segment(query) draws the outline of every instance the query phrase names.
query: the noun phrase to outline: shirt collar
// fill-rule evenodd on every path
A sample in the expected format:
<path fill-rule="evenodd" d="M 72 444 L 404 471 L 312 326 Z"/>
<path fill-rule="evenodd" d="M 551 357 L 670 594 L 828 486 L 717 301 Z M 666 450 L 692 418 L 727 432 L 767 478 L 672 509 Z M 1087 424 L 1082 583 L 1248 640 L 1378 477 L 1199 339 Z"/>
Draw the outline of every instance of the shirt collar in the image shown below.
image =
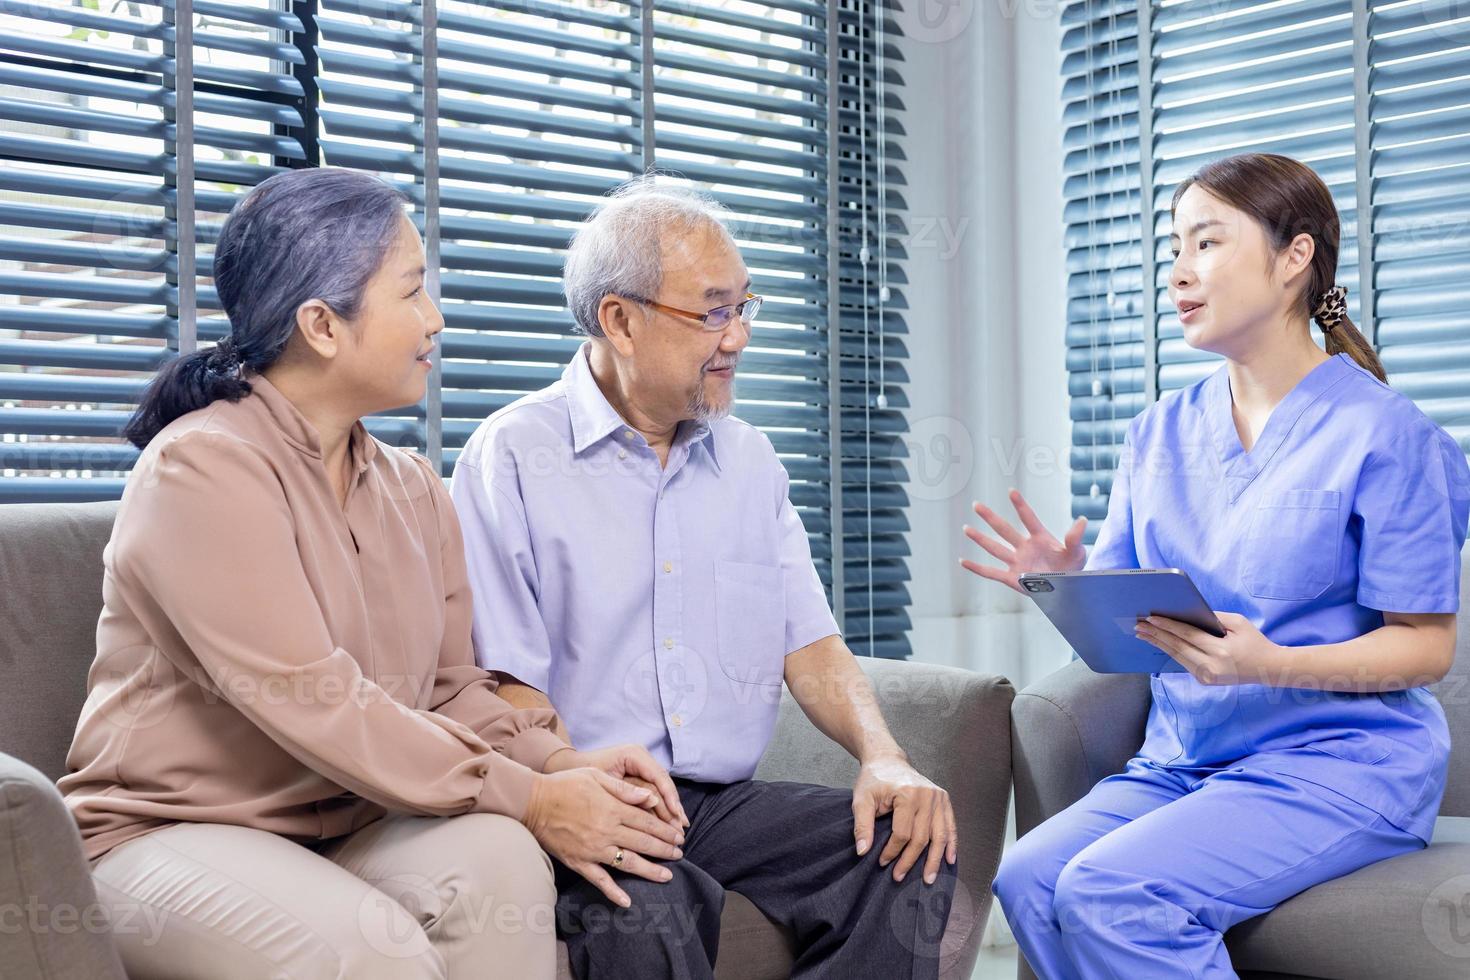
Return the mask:
<path fill-rule="evenodd" d="M 590 365 L 591 341 L 585 341 L 578 349 L 563 372 L 562 379 L 570 419 L 574 452 L 579 454 L 589 447 L 616 432 L 631 429 L 606 398 L 593 375 Z M 712 425 L 706 422 L 682 422 L 674 440 L 675 445 L 699 443 L 704 446 L 717 471 L 719 470 Z"/>
<path fill-rule="evenodd" d="M 574 452 L 580 453 L 590 446 L 618 430 L 628 427 L 605 397 L 593 376 L 590 366 L 591 341 L 585 341 L 578 349 L 562 374 L 572 431 Z"/>
<path fill-rule="evenodd" d="M 721 472 L 714 435 L 713 425 L 708 422 L 687 421 L 681 424 L 680 429 L 676 437 L 676 443 L 682 442 L 691 445 L 698 444 L 703 446 L 716 472 Z"/>
<path fill-rule="evenodd" d="M 321 459 L 323 452 L 318 431 L 293 403 L 260 373 L 249 371 L 244 376 L 251 386 L 252 395 L 287 442 L 306 455 Z M 351 456 L 355 463 L 355 471 L 360 473 L 366 470 L 377 454 L 376 441 L 371 437 L 362 421 L 358 420 L 353 426 L 349 438 Z"/>

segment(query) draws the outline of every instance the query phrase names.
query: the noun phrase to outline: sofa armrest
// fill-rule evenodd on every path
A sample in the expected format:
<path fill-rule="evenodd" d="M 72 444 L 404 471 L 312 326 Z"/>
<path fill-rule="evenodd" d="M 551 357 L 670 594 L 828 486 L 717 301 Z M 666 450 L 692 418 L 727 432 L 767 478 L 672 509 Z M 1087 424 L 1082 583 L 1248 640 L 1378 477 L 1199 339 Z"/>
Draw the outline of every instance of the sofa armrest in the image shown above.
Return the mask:
<path fill-rule="evenodd" d="M 1004 840 L 1008 805 L 1011 756 L 1010 708 L 1015 692 L 1007 679 L 950 667 L 906 661 L 860 658 L 892 734 L 916 768 L 949 792 L 957 821 L 958 849 L 958 887 L 944 943 L 943 976 L 968 976 L 976 958 L 991 900 L 990 890 Z M 850 789 L 857 774 L 857 762 L 813 726 L 787 691 L 783 695 L 776 733 L 755 775 L 762 780 L 794 780 Z"/>
<path fill-rule="evenodd" d="M 85 977 L 94 980 L 123 980 L 124 974 L 108 930 L 108 910 L 99 905 L 77 827 L 56 789 L 38 770 L 10 756 L 0 753 L 0 977 Z"/>
<path fill-rule="evenodd" d="M 1149 675 L 1095 673 L 1081 661 L 1075 661 L 1019 692 L 1011 708 L 1017 834 L 1021 835 L 1082 797 L 1102 778 L 1121 771 L 1142 744 L 1150 700 Z"/>

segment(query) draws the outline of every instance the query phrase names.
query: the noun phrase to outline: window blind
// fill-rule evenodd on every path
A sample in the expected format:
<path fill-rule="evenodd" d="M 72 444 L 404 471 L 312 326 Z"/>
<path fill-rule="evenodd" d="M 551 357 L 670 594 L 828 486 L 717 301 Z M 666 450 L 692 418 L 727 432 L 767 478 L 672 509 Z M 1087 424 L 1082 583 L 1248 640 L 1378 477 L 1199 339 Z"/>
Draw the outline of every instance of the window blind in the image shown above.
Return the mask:
<path fill-rule="evenodd" d="M 1106 514 L 1107 496 L 1128 422 L 1143 406 L 1145 385 L 1143 256 L 1140 182 L 1137 18 L 1132 2 L 1099 3 L 1085 0 L 1063 8 L 1063 93 L 1064 203 L 1067 292 L 1066 352 L 1072 427 L 1071 457 L 1073 516 L 1087 514 L 1089 544 Z"/>
<path fill-rule="evenodd" d="M 1470 192 L 1464 191 L 1470 160 L 1464 150 L 1470 128 L 1470 18 L 1462 8 L 1434 0 L 1237 0 L 1134 4 L 1079 0 L 1063 8 L 1069 347 L 1074 513 L 1101 519 L 1127 421 L 1160 395 L 1195 383 L 1217 368 L 1220 358 L 1188 348 L 1168 296 L 1170 201 L 1176 183 L 1210 160 L 1242 151 L 1277 152 L 1303 160 L 1321 176 L 1335 197 L 1341 220 L 1338 282 L 1349 288 L 1349 314 L 1377 345 L 1393 386 L 1412 398 L 1470 450 L 1470 358 L 1456 342 L 1470 336 L 1454 305 L 1470 279 Z"/>
<path fill-rule="evenodd" d="M 102 8 L 95 0 L 61 3 L 0 2 L 0 84 L 6 92 L 0 103 L 0 235 L 0 501 L 115 499 L 137 453 L 116 436 L 153 372 L 179 349 L 181 277 L 197 285 L 199 338 L 218 339 L 225 327 L 208 280 L 219 222 L 245 188 L 304 156 L 299 138 L 301 86 L 292 69 L 304 60 L 294 41 L 302 26 L 295 16 L 262 0 L 192 3 L 192 139 L 184 156 L 194 162 L 181 174 L 177 106 L 176 14 L 190 6 L 185 0 L 135 0 Z M 195 207 L 183 215 L 178 212 L 181 179 L 189 182 Z M 195 247 L 193 268 L 180 268 L 180 240 Z"/>
<path fill-rule="evenodd" d="M 675 5 L 471 0 L 156 0 L 103 6 L 93 0 L 41 3 L 0 0 L 7 53 L 0 80 L 15 97 L 0 107 L 0 154 L 19 165 L 2 171 L 0 264 L 0 500 L 115 499 L 137 454 L 116 436 L 153 372 L 177 353 L 189 326 L 206 345 L 228 329 L 210 283 L 213 241 L 238 196 L 281 168 L 328 164 L 374 171 L 406 192 L 429 251 L 447 327 L 429 398 L 368 420 L 378 438 L 437 456 L 447 476 L 468 435 L 491 412 L 555 379 L 580 342 L 561 301 L 561 254 L 578 223 L 613 186 L 650 169 L 708 192 L 724 205 L 765 306 L 742 364 L 736 413 L 766 431 L 791 476 L 791 497 L 809 528 L 814 558 L 856 650 L 887 656 L 907 655 L 904 343 L 901 55 L 890 10 L 869 0 L 698 0 Z M 173 110 L 180 85 L 192 94 L 193 166 L 182 165 Z M 179 256 L 193 246 L 197 305 L 180 296 Z M 185 59 L 174 52 L 179 17 L 193 30 Z M 188 215 L 174 213 L 182 179 L 196 202 Z"/>
<path fill-rule="evenodd" d="M 844 0 L 841 9 L 840 89 L 841 130 L 841 347 L 842 485 L 847 642 L 855 649 L 897 659 L 909 656 L 909 602 L 907 467 L 905 369 L 908 333 L 904 242 L 908 239 L 902 152 L 903 54 L 897 40 L 901 35 L 890 4 L 865 0 Z"/>
<path fill-rule="evenodd" d="M 1377 346 L 1392 385 L 1410 397 L 1470 451 L 1470 321 L 1466 318 L 1465 297 L 1470 294 L 1470 93 L 1470 10 L 1460 3 L 1412 2 L 1366 4 L 1369 74 L 1363 84 L 1374 123 L 1370 178 L 1372 211 L 1371 244 Z"/>
<path fill-rule="evenodd" d="M 1331 190 L 1339 212 L 1341 230 L 1337 282 L 1348 287 L 1349 314 L 1357 324 L 1362 320 L 1357 265 L 1357 218 L 1353 90 L 1352 17 L 1350 0 L 1300 0 L 1294 3 L 1236 1 L 1226 7 L 1197 1 L 1158 9 L 1153 19 L 1153 214 L 1150 221 L 1156 265 L 1158 387 L 1161 393 L 1193 385 L 1224 363 L 1218 356 L 1189 348 L 1167 293 L 1170 252 L 1168 207 L 1177 183 L 1211 160 L 1246 151 L 1280 153 L 1300 160 L 1314 169 Z M 1313 326 L 1316 343 L 1324 343 Z"/>

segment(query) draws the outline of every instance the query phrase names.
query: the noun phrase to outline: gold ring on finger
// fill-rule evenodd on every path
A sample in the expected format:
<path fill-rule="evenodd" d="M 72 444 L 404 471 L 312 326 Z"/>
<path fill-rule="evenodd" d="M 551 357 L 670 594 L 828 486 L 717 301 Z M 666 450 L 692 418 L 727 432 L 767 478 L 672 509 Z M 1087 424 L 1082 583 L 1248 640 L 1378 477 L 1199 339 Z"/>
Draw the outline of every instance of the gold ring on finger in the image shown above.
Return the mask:
<path fill-rule="evenodd" d="M 624 848 L 618 847 L 611 863 L 611 866 L 615 868 L 621 868 L 625 855 Z"/>

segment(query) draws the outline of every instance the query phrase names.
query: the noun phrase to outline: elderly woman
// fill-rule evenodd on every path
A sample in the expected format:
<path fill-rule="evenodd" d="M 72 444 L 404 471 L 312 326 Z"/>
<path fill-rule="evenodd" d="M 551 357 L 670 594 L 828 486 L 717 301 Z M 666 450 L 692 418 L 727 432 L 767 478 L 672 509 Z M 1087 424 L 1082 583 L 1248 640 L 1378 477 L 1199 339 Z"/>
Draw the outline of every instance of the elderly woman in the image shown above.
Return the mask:
<path fill-rule="evenodd" d="M 375 441 L 359 419 L 421 399 L 442 317 L 424 291 L 424 254 L 400 193 L 367 174 L 317 168 L 274 176 L 246 195 L 225 223 L 215 256 L 216 283 L 232 332 L 217 348 L 184 356 L 161 372 L 125 433 L 143 452 L 125 491 L 106 558 L 97 660 L 61 787 L 80 826 L 104 902 L 143 909 L 157 932 L 116 935 L 129 973 L 154 978 L 552 976 L 554 883 L 547 852 L 617 896 L 601 860 L 620 849 L 669 860 L 680 854 L 682 812 L 668 776 L 638 747 L 579 754 L 553 734 L 551 711 L 513 709 L 496 694 L 496 680 L 473 663 L 469 588 L 459 527 L 445 488 L 424 458 Z M 662 865 L 646 864 L 648 877 L 667 877 Z"/>

